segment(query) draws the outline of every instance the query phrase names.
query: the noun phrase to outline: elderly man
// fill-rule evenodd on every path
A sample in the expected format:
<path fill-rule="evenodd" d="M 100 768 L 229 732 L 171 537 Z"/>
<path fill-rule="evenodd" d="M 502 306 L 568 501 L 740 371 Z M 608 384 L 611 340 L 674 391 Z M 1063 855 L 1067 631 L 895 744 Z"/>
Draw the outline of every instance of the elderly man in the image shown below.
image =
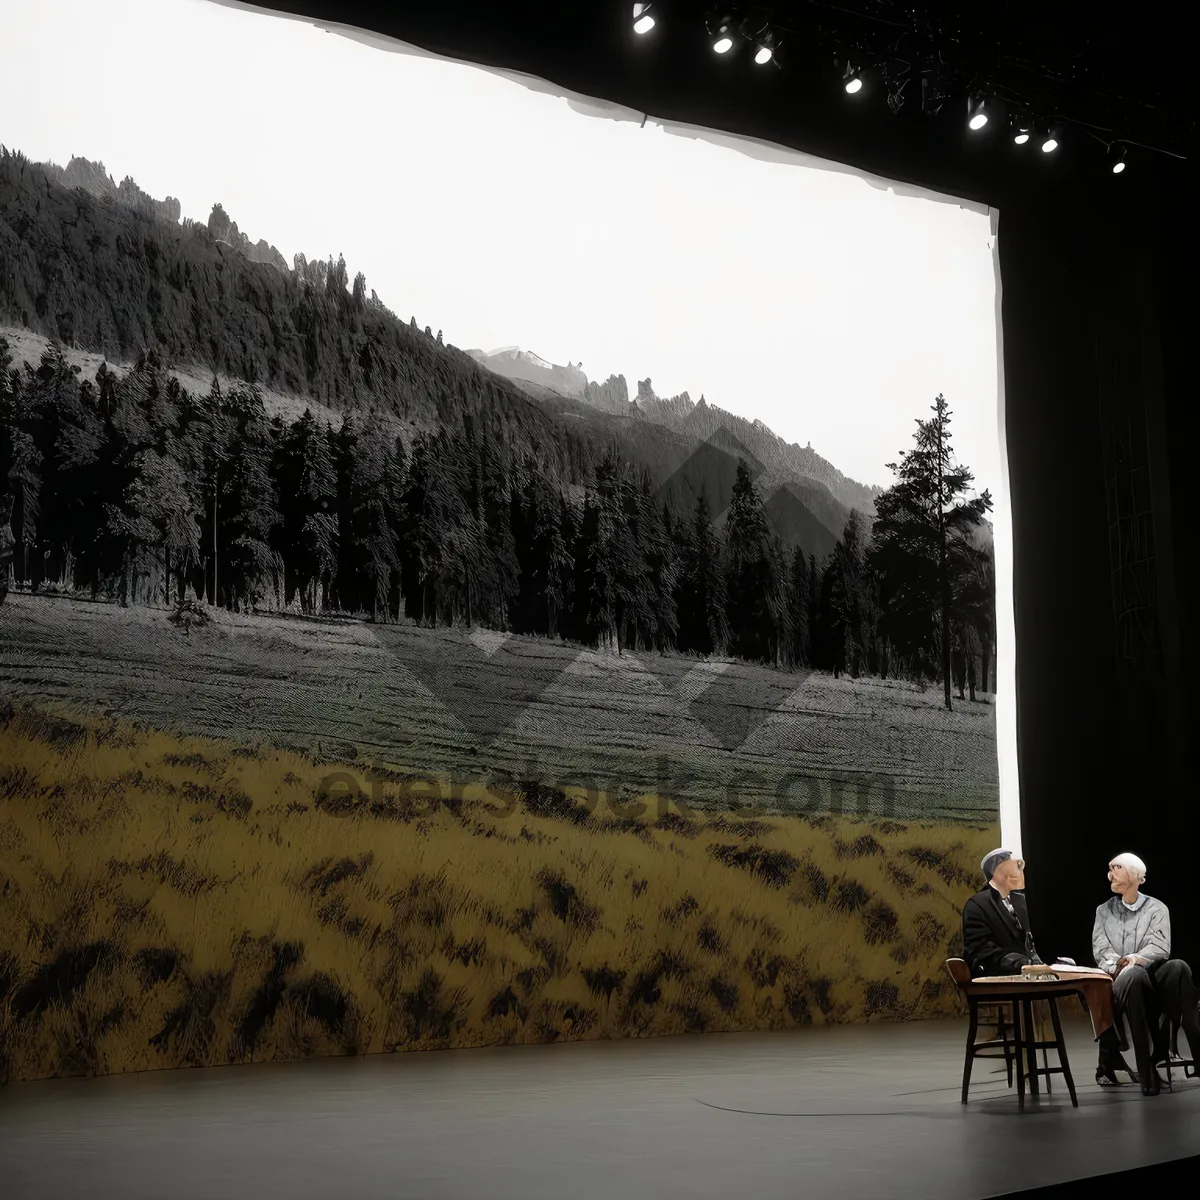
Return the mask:
<path fill-rule="evenodd" d="M 967 901 L 963 913 L 963 934 L 964 956 L 973 977 L 995 975 L 1018 974 L 1024 965 L 1042 963 L 1034 944 L 1025 897 L 1021 892 L 1024 887 L 1024 862 L 1006 849 L 997 849 L 988 854 L 980 863 L 987 885 Z"/>
<path fill-rule="evenodd" d="M 1158 1095 L 1162 1085 L 1154 1064 L 1166 1057 L 1168 1032 L 1163 1017 L 1182 1026 L 1194 1061 L 1200 1062 L 1200 1020 L 1191 970 L 1184 961 L 1170 958 L 1171 938 L 1168 906 L 1139 890 L 1146 879 L 1146 866 L 1138 856 L 1124 852 L 1109 862 L 1108 877 L 1113 896 L 1097 908 L 1093 934 L 1093 951 L 1096 965 L 1113 976 L 1114 1011 L 1128 1023 L 1143 1095 Z M 1101 1045 L 1101 1068 L 1113 1047 Z"/>

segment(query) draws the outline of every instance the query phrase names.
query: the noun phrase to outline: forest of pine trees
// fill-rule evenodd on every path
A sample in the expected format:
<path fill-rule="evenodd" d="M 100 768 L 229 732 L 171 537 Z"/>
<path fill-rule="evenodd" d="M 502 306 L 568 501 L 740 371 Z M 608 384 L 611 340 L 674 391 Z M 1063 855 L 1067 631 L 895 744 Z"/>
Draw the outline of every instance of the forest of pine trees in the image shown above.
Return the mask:
<path fill-rule="evenodd" d="M 0 487 L 12 501 L 12 582 L 23 591 L 61 590 L 131 604 L 176 605 L 189 594 L 237 610 L 359 614 L 373 620 L 476 624 L 610 648 L 726 655 L 782 666 L 942 682 L 946 698 L 994 689 L 995 600 L 993 556 L 978 535 L 990 498 L 966 499 L 973 481 L 950 451 L 950 413 L 940 396 L 868 517 L 852 511 L 830 554 L 783 546 L 745 463 L 724 515 L 684 487 L 665 498 L 651 486 L 646 428 L 636 448 L 595 430 L 570 428 L 415 320 L 402 324 L 340 259 L 286 264 L 252 261 L 216 235 L 235 236 L 222 209 L 205 225 L 165 221 L 156 210 L 64 186 L 57 175 L 0 146 L 0 316 L 51 339 L 128 360 L 148 346 L 123 378 L 104 367 L 89 381 L 52 348 L 36 368 L 16 369 L 0 339 Z M 191 395 L 163 366 L 181 361 L 305 396 L 345 414 L 336 431 L 309 410 L 292 422 L 269 415 L 255 383 Z"/>
<path fill-rule="evenodd" d="M 728 655 L 780 666 L 805 666 L 846 674 L 944 681 L 945 691 L 987 690 L 995 638 L 993 555 L 973 535 L 992 501 L 965 498 L 973 477 L 952 459 L 949 410 L 941 396 L 894 470 L 897 482 L 878 499 L 872 524 L 853 512 L 832 553 L 819 561 L 799 547 L 788 553 L 769 525 L 762 497 L 743 462 L 719 529 L 703 495 L 683 509 L 660 501 L 650 479 L 612 451 L 594 466 L 579 464 L 583 487 L 564 487 L 500 423 L 466 412 L 459 423 L 401 441 L 375 411 L 351 411 L 337 430 L 307 412 L 292 422 L 268 414 L 255 384 L 191 395 L 147 352 L 123 378 L 104 367 L 89 381 L 53 347 L 36 367 L 14 368 L 7 344 L 0 337 L 0 483 L 12 499 L 13 581 L 21 590 L 63 591 L 130 604 L 174 606 L 190 594 L 236 610 L 357 614 L 376 621 L 479 625 L 613 649 Z"/>

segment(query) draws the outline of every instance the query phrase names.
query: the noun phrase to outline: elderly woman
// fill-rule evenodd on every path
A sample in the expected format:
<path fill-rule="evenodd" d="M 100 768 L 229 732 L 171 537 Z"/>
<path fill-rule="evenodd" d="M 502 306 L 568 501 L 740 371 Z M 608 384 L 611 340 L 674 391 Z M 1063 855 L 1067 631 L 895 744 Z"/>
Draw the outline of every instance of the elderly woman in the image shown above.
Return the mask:
<path fill-rule="evenodd" d="M 1113 1002 L 1118 1021 L 1124 1020 L 1128 1025 L 1143 1095 L 1158 1095 L 1162 1085 L 1154 1064 L 1167 1056 L 1167 1033 L 1163 1017 L 1182 1026 L 1194 1060 L 1200 1063 L 1200 1018 L 1197 1011 L 1197 996 L 1189 966 L 1181 960 L 1171 958 L 1170 919 L 1167 905 L 1139 891 L 1146 878 L 1146 866 L 1138 856 L 1127 853 L 1116 856 L 1109 864 L 1108 877 L 1113 896 L 1097 908 L 1093 934 L 1093 951 L 1096 965 L 1113 976 Z M 1118 1058 L 1115 1033 L 1101 1043 L 1101 1062 L 1096 1081 L 1106 1084 L 1116 1083 L 1115 1070 L 1129 1070 Z"/>

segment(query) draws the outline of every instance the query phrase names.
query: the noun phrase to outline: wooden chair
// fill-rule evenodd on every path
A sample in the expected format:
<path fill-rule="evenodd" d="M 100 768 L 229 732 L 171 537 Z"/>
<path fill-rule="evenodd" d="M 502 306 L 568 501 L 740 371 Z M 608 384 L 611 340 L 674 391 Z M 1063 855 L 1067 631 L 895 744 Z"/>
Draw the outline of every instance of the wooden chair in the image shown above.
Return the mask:
<path fill-rule="evenodd" d="M 1004 1004 L 980 1002 L 978 1006 L 980 1028 L 995 1029 L 996 1038 L 980 1044 L 981 1048 L 992 1048 L 998 1046 L 1002 1049 L 1002 1055 L 979 1054 L 973 1057 L 1003 1057 L 1006 1067 L 1007 1087 L 1013 1087 L 1013 1043 L 1009 1040 L 1010 1023 L 1008 1010 Z"/>
<path fill-rule="evenodd" d="M 1005 1059 L 1008 1087 L 1012 1087 L 1013 1075 L 1014 1043 L 1009 1040 L 1008 1033 L 1015 1023 L 1006 1021 L 1006 1010 L 1012 1011 L 1015 1019 L 1015 1001 L 1001 1000 L 986 1000 L 970 991 L 971 979 L 969 968 L 964 959 L 953 958 L 946 960 L 946 967 L 957 989 L 967 1002 L 970 1022 L 962 1088 L 962 1102 L 967 1103 L 971 1073 L 975 1058 Z M 995 1027 L 999 1038 L 976 1041 L 980 1025 Z"/>
<path fill-rule="evenodd" d="M 967 963 L 958 957 L 946 960 L 946 968 L 958 991 L 968 1004 L 969 1022 L 961 1097 L 962 1103 L 967 1103 L 973 1063 L 976 1057 L 999 1057 L 985 1052 L 999 1048 L 1007 1057 L 1010 1052 L 1016 1068 L 1019 1109 L 1024 1110 L 1025 1085 L 1027 1078 L 1033 1095 L 1039 1093 L 1039 1077 L 1045 1077 L 1049 1092 L 1052 1074 L 1063 1074 L 1074 1108 L 1078 1104 L 1057 1009 L 1057 995 L 1053 992 L 1041 992 L 1033 983 L 980 983 L 972 980 Z M 1010 1051 L 1005 1033 L 1000 1040 L 977 1041 L 980 1007 L 986 1004 L 1011 1006 L 1013 1041 Z M 1033 1004 L 1039 1001 L 1047 1001 L 1054 1034 L 1053 1039 L 1039 1037 L 1033 1017 Z M 1046 1052 L 1054 1048 L 1060 1066 L 1050 1068 Z M 1043 1067 L 1037 1066 L 1037 1052 L 1043 1050 Z"/>
<path fill-rule="evenodd" d="M 1172 1072 L 1173 1068 L 1182 1069 L 1185 1080 L 1196 1077 L 1198 1073 L 1198 1068 L 1194 1059 L 1181 1056 L 1178 1050 L 1178 1042 L 1180 1030 L 1180 1025 L 1173 1021 L 1169 1021 L 1169 1033 L 1168 1050 L 1165 1056 L 1155 1061 L 1155 1068 L 1165 1068 L 1168 1091 L 1173 1091 L 1173 1079 Z"/>

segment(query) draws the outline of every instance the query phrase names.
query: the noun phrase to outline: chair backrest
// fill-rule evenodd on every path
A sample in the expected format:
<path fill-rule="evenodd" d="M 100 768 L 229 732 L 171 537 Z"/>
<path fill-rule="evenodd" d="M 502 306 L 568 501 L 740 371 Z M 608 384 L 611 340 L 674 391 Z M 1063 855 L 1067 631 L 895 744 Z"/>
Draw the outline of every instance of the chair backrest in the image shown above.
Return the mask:
<path fill-rule="evenodd" d="M 946 968 L 954 983 L 960 987 L 971 982 L 970 970 L 966 961 L 960 958 L 950 958 L 945 961 Z"/>

